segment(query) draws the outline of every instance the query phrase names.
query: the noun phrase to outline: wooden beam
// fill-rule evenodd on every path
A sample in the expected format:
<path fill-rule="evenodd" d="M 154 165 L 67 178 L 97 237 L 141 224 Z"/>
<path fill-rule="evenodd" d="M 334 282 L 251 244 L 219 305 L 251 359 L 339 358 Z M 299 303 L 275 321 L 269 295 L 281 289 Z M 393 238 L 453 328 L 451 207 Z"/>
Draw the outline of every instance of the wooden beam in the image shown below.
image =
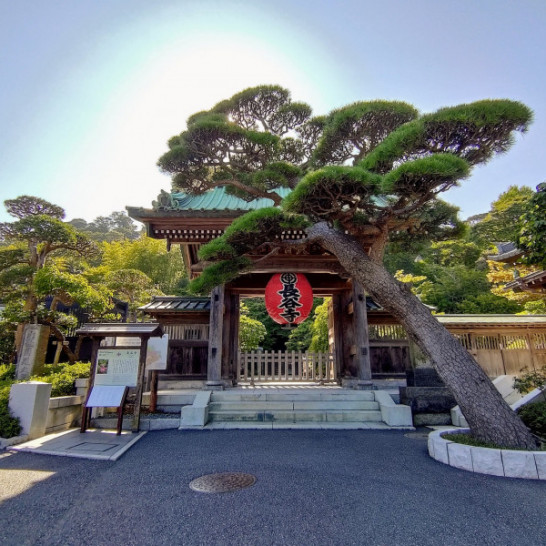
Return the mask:
<path fill-rule="evenodd" d="M 228 285 L 232 293 L 251 297 L 264 295 L 265 288 L 271 277 L 271 274 L 263 273 L 251 273 L 240 276 Z M 334 293 L 346 290 L 350 287 L 346 280 L 341 278 L 339 275 L 324 273 L 311 273 L 305 275 L 312 287 L 315 296 L 328 296 Z"/>

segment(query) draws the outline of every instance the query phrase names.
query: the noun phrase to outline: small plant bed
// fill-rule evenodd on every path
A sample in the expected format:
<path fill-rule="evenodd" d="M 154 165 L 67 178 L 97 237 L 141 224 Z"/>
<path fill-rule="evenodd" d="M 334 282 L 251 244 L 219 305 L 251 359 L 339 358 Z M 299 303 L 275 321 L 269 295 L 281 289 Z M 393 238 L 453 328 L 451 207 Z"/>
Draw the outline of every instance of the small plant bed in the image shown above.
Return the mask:
<path fill-rule="evenodd" d="M 491 443 L 484 442 L 467 433 L 445 433 L 441 435 L 443 439 L 462 444 L 470 446 L 494 449 L 498 449 L 513 450 L 518 451 L 518 449 L 509 447 L 501 446 Z M 537 448 L 537 450 L 546 450 L 546 446 L 542 440 L 540 449 Z"/>
<path fill-rule="evenodd" d="M 452 429 L 454 430 L 435 431 L 429 434 L 428 441 L 428 452 L 433 459 L 447 465 L 460 469 L 477 473 L 515 478 L 546 480 L 546 450 L 540 450 L 530 451 L 504 448 L 479 441 L 471 435 L 469 429 Z"/>

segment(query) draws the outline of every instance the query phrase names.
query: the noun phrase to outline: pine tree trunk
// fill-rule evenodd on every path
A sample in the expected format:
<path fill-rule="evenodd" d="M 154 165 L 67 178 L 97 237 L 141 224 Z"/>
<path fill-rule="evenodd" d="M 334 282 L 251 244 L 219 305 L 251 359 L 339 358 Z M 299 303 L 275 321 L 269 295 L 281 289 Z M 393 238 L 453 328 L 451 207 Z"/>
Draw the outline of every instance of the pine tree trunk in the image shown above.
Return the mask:
<path fill-rule="evenodd" d="M 399 282 L 382 266 L 372 261 L 356 240 L 320 222 L 308 230 L 309 239 L 318 241 L 338 258 L 340 263 L 366 290 L 382 307 L 400 321 L 410 337 L 431 360 L 438 373 L 452 393 L 470 426 L 473 435 L 480 440 L 501 446 L 525 449 L 536 449 L 536 441 L 514 411 L 507 404 L 482 369 L 467 351 L 432 315 L 429 310 L 404 284 Z"/>

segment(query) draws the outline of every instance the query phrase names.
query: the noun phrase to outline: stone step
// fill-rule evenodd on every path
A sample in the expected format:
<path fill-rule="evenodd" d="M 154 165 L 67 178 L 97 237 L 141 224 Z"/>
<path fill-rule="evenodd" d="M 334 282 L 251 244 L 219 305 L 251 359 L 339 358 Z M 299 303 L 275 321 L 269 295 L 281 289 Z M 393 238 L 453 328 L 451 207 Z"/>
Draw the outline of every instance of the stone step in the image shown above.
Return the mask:
<path fill-rule="evenodd" d="M 271 401 L 249 400 L 236 401 L 232 400 L 212 401 L 209 407 L 211 411 L 236 409 L 245 410 L 261 410 L 265 411 L 284 410 L 299 410 L 316 411 L 339 410 L 351 411 L 360 410 L 379 410 L 379 402 L 365 400 L 359 401 L 332 400 L 312 401 L 305 400 L 285 401 Z"/>
<path fill-rule="evenodd" d="M 197 380 L 158 380 L 158 390 L 178 390 L 199 389 L 203 389 L 206 385 L 206 380 L 195 379 Z"/>
<path fill-rule="evenodd" d="M 277 410 L 273 411 L 217 410 L 211 410 L 209 413 L 209 420 L 213 422 L 230 422 L 234 421 L 253 422 L 259 423 L 262 422 L 381 422 L 381 412 L 372 410 L 366 411 L 357 410 L 349 412 L 339 410 L 317 411 L 299 411 Z"/>
<path fill-rule="evenodd" d="M 171 392 L 168 390 L 158 391 L 157 406 L 168 406 L 179 407 L 192 404 L 198 390 L 193 393 L 189 392 Z M 142 404 L 145 406 L 149 406 L 150 393 L 147 392 L 143 394 Z"/>
<path fill-rule="evenodd" d="M 239 391 L 237 392 L 215 391 L 212 395 L 212 401 L 218 402 L 223 401 L 273 401 L 277 402 L 292 401 L 327 401 L 331 400 L 342 401 L 374 401 L 375 397 L 373 391 L 360 391 L 355 393 L 339 392 L 334 393 L 324 392 L 311 392 L 303 391 L 279 392 L 271 392 L 263 391 L 257 392 L 249 391 L 248 393 Z"/>

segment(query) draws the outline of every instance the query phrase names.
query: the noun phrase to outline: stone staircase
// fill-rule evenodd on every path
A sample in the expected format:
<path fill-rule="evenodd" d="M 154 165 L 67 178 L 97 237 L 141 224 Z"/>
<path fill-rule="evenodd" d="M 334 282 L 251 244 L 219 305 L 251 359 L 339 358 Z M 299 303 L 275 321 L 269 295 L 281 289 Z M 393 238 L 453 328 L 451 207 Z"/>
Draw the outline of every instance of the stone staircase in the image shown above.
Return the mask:
<path fill-rule="evenodd" d="M 294 423 L 298 424 L 311 423 L 380 423 L 382 419 L 379 403 L 375 399 L 373 391 L 338 392 L 334 393 L 328 392 L 319 393 L 307 392 L 268 392 L 254 393 L 217 391 L 212 393 L 208 414 L 210 423 Z"/>
<path fill-rule="evenodd" d="M 413 428 L 410 407 L 397 405 L 386 391 L 363 391 L 338 388 L 261 388 L 240 388 L 223 391 L 202 391 L 196 396 L 193 405 L 182 408 L 181 429 L 229 429 L 246 428 L 269 429 L 296 428 L 301 429 L 366 429 Z"/>

